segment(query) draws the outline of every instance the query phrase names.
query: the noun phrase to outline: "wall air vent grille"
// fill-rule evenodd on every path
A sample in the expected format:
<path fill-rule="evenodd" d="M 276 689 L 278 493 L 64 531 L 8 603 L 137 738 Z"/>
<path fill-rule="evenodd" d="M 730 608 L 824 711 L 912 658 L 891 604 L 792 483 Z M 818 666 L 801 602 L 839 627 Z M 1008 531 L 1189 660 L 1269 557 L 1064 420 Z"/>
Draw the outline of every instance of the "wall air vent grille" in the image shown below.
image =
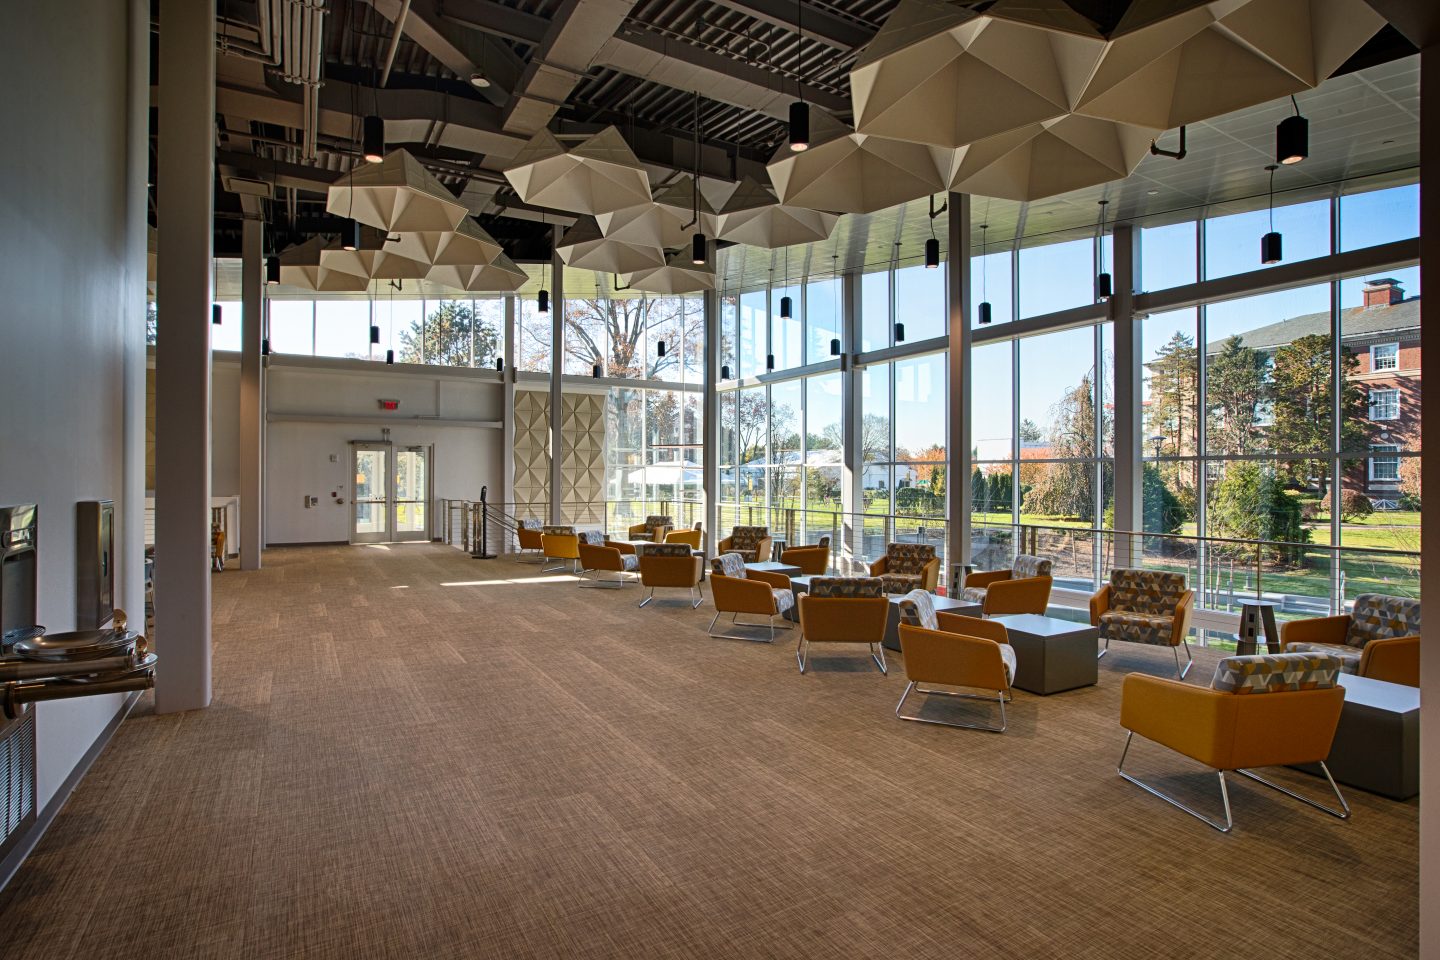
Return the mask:
<path fill-rule="evenodd" d="M 36 818 L 35 710 L 26 711 L 21 717 L 0 728 L 0 857 L 5 856 Z"/>

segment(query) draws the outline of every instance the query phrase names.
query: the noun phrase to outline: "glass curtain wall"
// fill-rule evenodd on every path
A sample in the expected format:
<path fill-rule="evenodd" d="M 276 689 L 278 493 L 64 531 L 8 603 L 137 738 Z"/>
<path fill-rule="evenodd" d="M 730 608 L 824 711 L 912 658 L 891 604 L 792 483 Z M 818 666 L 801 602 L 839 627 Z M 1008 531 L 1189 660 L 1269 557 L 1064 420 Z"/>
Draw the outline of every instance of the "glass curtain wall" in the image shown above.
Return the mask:
<path fill-rule="evenodd" d="M 492 368 L 503 349 L 505 297 L 426 299 L 383 296 L 370 300 L 340 299 L 268 299 L 269 339 L 274 353 L 384 361 L 386 350 L 394 350 L 396 363 Z M 213 341 L 214 350 L 239 349 L 240 302 L 222 302 L 224 336 Z M 379 344 L 370 343 L 370 326 L 379 327 Z"/>

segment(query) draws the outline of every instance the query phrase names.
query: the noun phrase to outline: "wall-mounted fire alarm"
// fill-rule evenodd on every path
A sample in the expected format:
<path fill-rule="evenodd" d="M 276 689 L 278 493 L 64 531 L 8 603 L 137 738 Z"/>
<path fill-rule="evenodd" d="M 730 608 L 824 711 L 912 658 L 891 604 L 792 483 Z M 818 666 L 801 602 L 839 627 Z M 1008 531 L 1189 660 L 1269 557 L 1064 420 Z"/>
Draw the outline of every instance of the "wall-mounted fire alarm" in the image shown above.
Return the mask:
<path fill-rule="evenodd" d="M 380 398 L 378 401 L 380 409 L 388 411 L 393 411 L 398 409 L 399 405 L 399 399 L 390 399 Z"/>

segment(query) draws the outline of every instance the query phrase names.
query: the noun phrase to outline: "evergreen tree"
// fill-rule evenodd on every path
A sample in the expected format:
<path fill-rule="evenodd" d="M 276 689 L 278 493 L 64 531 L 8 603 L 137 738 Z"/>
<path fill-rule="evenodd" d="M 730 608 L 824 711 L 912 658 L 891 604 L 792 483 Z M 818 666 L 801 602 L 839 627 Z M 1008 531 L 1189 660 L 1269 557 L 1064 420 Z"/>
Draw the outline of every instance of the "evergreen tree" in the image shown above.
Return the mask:
<path fill-rule="evenodd" d="M 1213 490 L 1207 518 L 1212 531 L 1220 536 L 1234 539 L 1275 541 L 1284 544 L 1304 544 L 1310 541 L 1310 530 L 1303 526 L 1301 505 L 1297 498 L 1285 492 L 1281 478 L 1272 467 L 1253 461 L 1238 461 L 1226 464 L 1223 477 Z M 1299 562 L 1304 552 L 1288 547 L 1273 547 L 1268 552 L 1272 559 Z"/>
<path fill-rule="evenodd" d="M 1323 333 L 1299 338 L 1279 348 L 1274 355 L 1271 379 L 1273 422 L 1269 429 L 1271 447 L 1279 453 L 1320 453 L 1330 449 L 1333 418 L 1334 384 L 1331 354 L 1332 337 Z M 1364 393 L 1354 379 L 1360 365 L 1349 349 L 1342 349 L 1340 359 L 1343 388 L 1341 396 L 1342 449 L 1355 449 L 1364 445 Z M 1296 486 L 1308 486 L 1310 478 L 1318 478 L 1318 494 L 1323 497 L 1328 493 L 1328 459 L 1318 458 L 1313 460 L 1283 461 L 1282 468 L 1287 481 Z"/>
<path fill-rule="evenodd" d="M 473 356 L 478 359 L 498 354 L 500 334 L 491 324 L 476 317 L 469 301 L 442 301 L 427 317 L 412 322 L 408 329 L 400 333 L 400 346 L 396 358 L 403 363 L 423 363 L 453 366 L 470 366 L 472 355 L 472 332 L 474 337 Z"/>
<path fill-rule="evenodd" d="M 1093 464 L 1089 462 L 1049 463 L 1037 480 L 1025 502 L 1026 509 L 1034 513 L 1075 518 L 1088 523 L 1096 521 L 1093 491 Z M 1052 410 L 1051 456 L 1058 459 L 1092 460 L 1096 455 L 1096 415 L 1094 402 L 1093 373 L 1087 373 L 1078 386 L 1067 392 Z"/>
<path fill-rule="evenodd" d="M 1244 455 L 1259 449 L 1259 423 L 1267 398 L 1266 384 L 1267 364 L 1263 354 L 1245 345 L 1239 336 L 1230 336 L 1218 352 L 1207 359 L 1207 406 L 1208 410 L 1207 443 L 1210 453 L 1224 455 Z"/>

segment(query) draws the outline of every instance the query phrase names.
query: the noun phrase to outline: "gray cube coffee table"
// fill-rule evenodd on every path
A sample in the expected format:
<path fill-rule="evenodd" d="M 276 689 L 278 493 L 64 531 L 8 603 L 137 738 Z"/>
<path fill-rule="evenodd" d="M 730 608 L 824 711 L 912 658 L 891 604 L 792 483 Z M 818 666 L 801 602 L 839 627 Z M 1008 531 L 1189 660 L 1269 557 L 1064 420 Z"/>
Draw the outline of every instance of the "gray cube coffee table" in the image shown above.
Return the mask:
<path fill-rule="evenodd" d="M 1345 701 L 1327 764 L 1335 781 L 1398 800 L 1407 800 L 1419 794 L 1419 688 L 1342 673 L 1338 679 L 1345 690 Z M 1319 766 L 1308 765 L 1300 768 L 1319 775 Z"/>
<path fill-rule="evenodd" d="M 1017 660 L 1016 676 L 1012 680 L 1012 686 L 1032 693 L 1047 695 L 1096 684 L 1098 680 L 1098 628 L 1087 624 L 1030 614 L 997 615 L 990 618 L 1005 625 Z"/>

